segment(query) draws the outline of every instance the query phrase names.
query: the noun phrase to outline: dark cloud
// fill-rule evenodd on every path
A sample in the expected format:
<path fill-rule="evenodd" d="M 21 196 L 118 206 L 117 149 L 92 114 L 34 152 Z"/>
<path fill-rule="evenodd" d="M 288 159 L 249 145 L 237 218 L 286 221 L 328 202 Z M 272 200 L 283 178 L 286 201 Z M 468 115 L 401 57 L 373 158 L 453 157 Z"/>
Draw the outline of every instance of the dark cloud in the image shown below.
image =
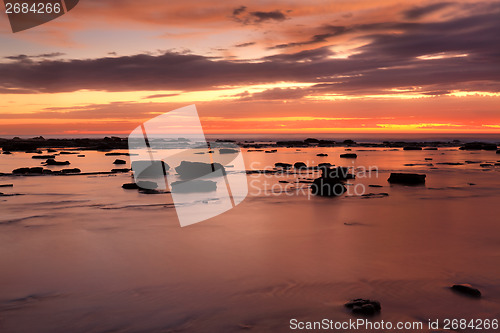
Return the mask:
<path fill-rule="evenodd" d="M 281 101 L 286 100 L 293 100 L 302 98 L 310 93 L 307 89 L 297 88 L 274 88 L 272 89 L 268 89 L 264 91 L 256 93 L 251 94 L 247 91 L 243 93 L 239 94 L 233 97 L 240 97 L 240 100 L 245 101 L 264 100 L 268 101 L 277 100 Z"/>
<path fill-rule="evenodd" d="M 409 10 L 404 11 L 403 13 L 405 18 L 407 19 L 414 20 L 419 19 L 427 15 L 448 7 L 449 7 L 456 4 L 455 3 L 449 2 L 439 2 L 441 3 L 437 3 L 426 6 L 420 7 L 415 7 Z"/>
<path fill-rule="evenodd" d="M 354 30 L 364 33 L 363 38 L 372 42 L 357 49 L 355 54 L 346 59 L 335 59 L 336 54 L 327 47 L 270 56 L 254 61 L 219 59 L 186 53 L 165 52 L 159 55 L 147 54 L 79 60 L 33 59 L 27 62 L 20 59 L 12 62 L 0 63 L 0 91 L 23 89 L 27 92 L 68 92 L 82 89 L 112 91 L 152 91 L 179 90 L 190 91 L 279 82 L 308 82 L 317 84 L 304 92 L 309 94 L 330 93 L 339 93 L 352 95 L 386 93 L 395 93 L 391 88 L 406 88 L 429 94 L 460 89 L 468 91 L 500 91 L 500 67 L 498 63 L 500 52 L 500 33 L 499 7 L 489 7 L 490 13 L 457 18 L 442 22 L 426 23 L 377 23 L 342 27 L 336 26 L 324 26 L 325 34 L 319 34 L 314 40 L 326 39 L 325 35 L 339 35 Z M 272 90 L 261 95 L 239 96 L 243 98 L 275 98 L 271 96 L 302 96 L 298 90 Z M 423 59 L 423 55 L 439 55 Z M 397 28 L 399 33 L 395 34 L 391 30 Z"/>
<path fill-rule="evenodd" d="M 287 17 L 281 10 L 267 11 L 256 11 L 248 12 L 246 6 L 242 6 L 233 10 L 231 18 L 236 21 L 246 25 L 253 24 L 259 24 L 268 21 L 282 21 L 287 19 Z"/>
<path fill-rule="evenodd" d="M 40 58 L 49 58 L 60 57 L 65 55 L 65 53 L 58 52 L 55 52 L 51 53 L 47 53 L 36 55 L 30 55 L 30 56 L 23 54 L 16 55 L 14 56 L 10 56 L 4 57 L 5 59 L 14 60 L 18 60 L 16 61 L 22 60 L 26 60 Z"/>
<path fill-rule="evenodd" d="M 249 42 L 245 43 L 237 44 L 234 46 L 239 48 L 242 47 L 246 47 L 251 46 L 257 44 L 254 42 Z"/>
<path fill-rule="evenodd" d="M 176 96 L 180 95 L 178 94 L 153 94 L 155 95 L 150 95 L 143 98 L 144 99 L 148 99 L 160 98 Z"/>

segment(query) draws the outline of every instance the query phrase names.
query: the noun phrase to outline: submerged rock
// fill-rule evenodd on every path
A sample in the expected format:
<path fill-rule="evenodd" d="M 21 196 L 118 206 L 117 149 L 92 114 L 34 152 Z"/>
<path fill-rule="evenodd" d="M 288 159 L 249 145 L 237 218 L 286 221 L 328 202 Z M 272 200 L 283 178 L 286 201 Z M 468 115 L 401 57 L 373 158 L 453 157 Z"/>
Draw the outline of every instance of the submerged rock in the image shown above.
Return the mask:
<path fill-rule="evenodd" d="M 124 160 L 119 159 L 115 159 L 115 162 L 114 160 L 113 164 L 118 165 L 126 164 L 126 161 Z"/>
<path fill-rule="evenodd" d="M 62 165 L 70 165 L 70 162 L 68 161 L 56 161 L 53 159 L 47 159 L 45 163 L 47 164 L 45 165 L 57 165 L 55 166 Z"/>
<path fill-rule="evenodd" d="M 391 173 L 390 178 L 389 176 L 388 182 L 396 184 L 412 185 L 425 184 L 426 175 L 424 174 L 399 173 Z"/>
<path fill-rule="evenodd" d="M 307 168 L 307 165 L 303 162 L 298 162 L 294 163 L 294 168 L 297 169 L 303 169 Z"/>
<path fill-rule="evenodd" d="M 221 170 L 223 175 L 225 173 L 225 169 L 223 165 L 219 163 L 210 163 L 196 162 L 182 161 L 180 165 L 174 169 L 182 178 L 189 179 L 199 178 L 208 175 L 214 171 Z"/>
<path fill-rule="evenodd" d="M 171 184 L 172 188 L 172 192 L 179 193 L 188 193 L 203 192 L 207 192 L 216 191 L 217 187 L 217 183 L 215 181 L 205 180 L 191 180 L 187 181 L 178 181 Z"/>
<path fill-rule="evenodd" d="M 344 153 L 346 154 L 342 154 L 341 153 L 340 158 L 357 158 L 357 154 L 353 153 Z"/>
<path fill-rule="evenodd" d="M 481 296 L 481 292 L 477 289 L 468 284 L 456 284 L 451 287 L 451 289 L 454 291 L 473 297 L 478 298 L 482 297 Z"/>
<path fill-rule="evenodd" d="M 55 155 L 34 155 L 33 154 L 32 159 L 55 159 Z"/>
<path fill-rule="evenodd" d="M 325 153 L 321 153 L 316 155 L 316 156 L 321 157 L 325 157 L 329 155 Z"/>
<path fill-rule="evenodd" d="M 12 187 L 15 185 L 11 184 L 0 184 L 0 187 Z"/>
<path fill-rule="evenodd" d="M 366 315 L 368 316 L 373 315 L 380 312 L 381 311 L 381 307 L 380 302 L 366 299 L 354 299 L 344 304 L 347 308 L 351 309 L 351 310 L 353 314 Z"/>
<path fill-rule="evenodd" d="M 61 170 L 62 175 L 63 174 L 74 173 L 81 173 L 81 170 L 77 168 L 73 168 L 71 169 L 65 169 Z"/>
<path fill-rule="evenodd" d="M 126 183 L 122 185 L 122 188 L 125 189 L 139 189 L 139 186 L 135 183 Z"/>
<path fill-rule="evenodd" d="M 278 168 L 288 169 L 292 167 L 292 164 L 287 163 L 283 163 L 279 162 L 277 163 L 275 163 L 275 167 Z"/>
<path fill-rule="evenodd" d="M 123 173 L 128 172 L 132 169 L 126 168 L 115 168 L 110 171 L 113 173 Z"/>

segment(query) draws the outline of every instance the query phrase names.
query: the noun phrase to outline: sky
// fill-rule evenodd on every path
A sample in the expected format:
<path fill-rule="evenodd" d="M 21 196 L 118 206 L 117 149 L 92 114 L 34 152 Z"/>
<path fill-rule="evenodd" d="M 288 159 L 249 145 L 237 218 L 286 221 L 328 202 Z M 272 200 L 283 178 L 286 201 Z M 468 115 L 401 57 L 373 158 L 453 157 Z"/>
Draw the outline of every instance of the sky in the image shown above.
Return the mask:
<path fill-rule="evenodd" d="M 180 1 L 82 0 L 74 9 L 57 19 L 29 30 L 13 33 L 3 7 L 0 17 L 0 135 L 47 135 L 128 134 L 143 122 L 174 109 L 195 104 L 206 133 L 252 134 L 257 133 L 500 133 L 500 1 L 348 0 L 292 0 L 242 1 L 186 0 Z"/>

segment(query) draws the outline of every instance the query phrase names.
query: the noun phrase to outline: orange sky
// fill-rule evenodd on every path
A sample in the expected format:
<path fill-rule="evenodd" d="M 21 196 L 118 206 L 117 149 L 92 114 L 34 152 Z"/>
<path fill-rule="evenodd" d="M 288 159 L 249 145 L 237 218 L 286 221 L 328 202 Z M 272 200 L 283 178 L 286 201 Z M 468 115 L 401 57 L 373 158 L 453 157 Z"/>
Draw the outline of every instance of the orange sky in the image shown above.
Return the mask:
<path fill-rule="evenodd" d="M 324 133 L 395 132 L 500 133 L 500 67 L 498 61 L 500 54 L 500 1 L 309 1 L 284 1 L 218 2 L 211 0 L 172 2 L 151 0 L 146 3 L 129 0 L 85 0 L 63 17 L 36 28 L 12 34 L 6 14 L 0 15 L 0 135 L 127 134 L 145 120 L 182 106 L 196 104 L 206 133 Z"/>

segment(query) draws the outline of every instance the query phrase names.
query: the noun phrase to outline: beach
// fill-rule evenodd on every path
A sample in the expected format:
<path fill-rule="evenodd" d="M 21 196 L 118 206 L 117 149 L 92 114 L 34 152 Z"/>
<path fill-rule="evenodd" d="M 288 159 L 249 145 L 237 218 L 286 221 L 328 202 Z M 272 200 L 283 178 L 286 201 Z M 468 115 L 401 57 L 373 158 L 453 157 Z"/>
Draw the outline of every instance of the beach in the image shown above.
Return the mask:
<path fill-rule="evenodd" d="M 290 320 L 320 321 L 325 318 L 336 321 L 364 318 L 352 314 L 343 304 L 354 298 L 374 299 L 381 303 L 382 311 L 367 320 L 426 323 L 431 319 L 500 319 L 500 247 L 497 209 L 500 184 L 500 167 L 494 165 L 500 158 L 494 151 L 460 150 L 456 147 L 441 147 L 437 150 L 406 151 L 400 148 L 341 147 L 276 148 L 275 154 L 241 148 L 247 170 L 273 169 L 275 163 L 294 163 L 300 161 L 311 167 L 326 162 L 360 171 L 372 166 L 373 174 L 347 181 L 347 193 L 338 197 L 311 196 L 310 180 L 319 177 L 319 170 L 302 170 L 279 174 L 251 173 L 247 175 L 249 194 L 241 204 L 217 217 L 181 228 L 169 193 L 153 195 L 122 189 L 122 184 L 133 181 L 130 173 L 76 175 L 0 176 L 0 183 L 14 186 L 2 188 L 0 227 L 0 330 L 7 332 L 233 332 L 248 330 L 259 332 L 290 332 Z M 79 151 L 85 158 L 72 154 L 57 156 L 85 173 L 110 171 L 116 158 L 99 151 Z M 0 156 L 0 173 L 10 173 L 14 168 L 39 166 L 40 162 L 24 151 Z M 424 186 L 391 185 L 387 180 L 393 172 L 427 174 Z M 468 297 L 450 290 L 450 285 L 468 283 L 482 291 L 481 299 Z M 347 150 L 358 155 L 355 160 L 339 158 Z"/>

